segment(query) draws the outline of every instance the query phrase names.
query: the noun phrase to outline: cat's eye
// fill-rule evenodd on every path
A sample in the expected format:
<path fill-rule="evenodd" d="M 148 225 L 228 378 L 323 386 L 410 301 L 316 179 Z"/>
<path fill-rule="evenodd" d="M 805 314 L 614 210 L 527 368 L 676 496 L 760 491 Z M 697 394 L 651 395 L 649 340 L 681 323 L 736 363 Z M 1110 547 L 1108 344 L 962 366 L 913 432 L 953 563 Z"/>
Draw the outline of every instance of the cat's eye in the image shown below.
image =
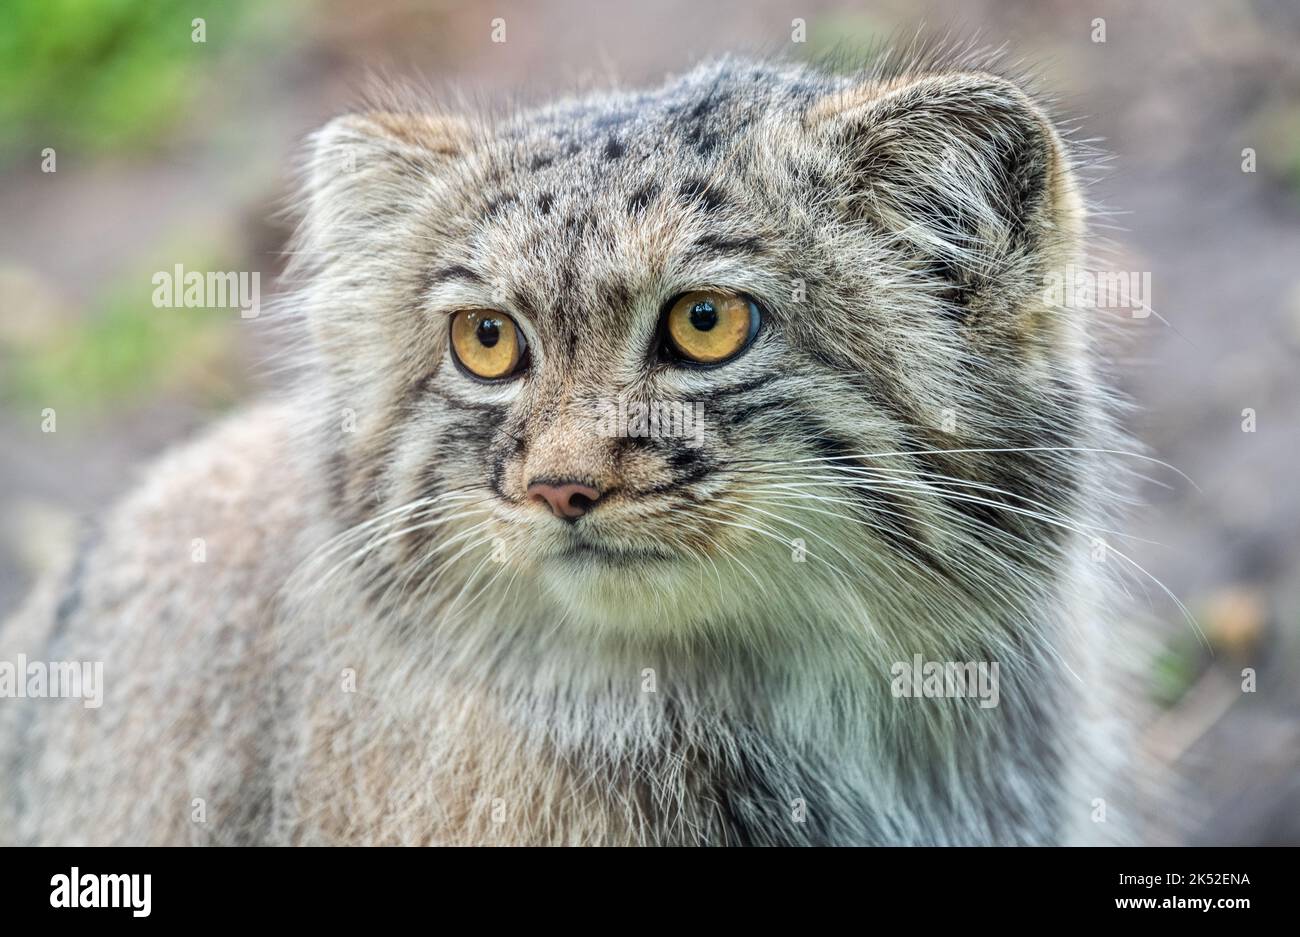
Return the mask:
<path fill-rule="evenodd" d="M 722 291 L 701 290 L 683 294 L 672 302 L 666 314 L 665 331 L 670 349 L 679 358 L 696 364 L 711 365 L 725 362 L 745 349 L 757 333 L 761 322 L 761 314 L 755 302 L 746 296 Z"/>
<path fill-rule="evenodd" d="M 458 311 L 452 317 L 450 332 L 452 351 L 460 365 L 472 375 L 484 380 L 497 380 L 509 377 L 520 371 L 526 362 L 526 341 L 522 332 L 510 317 L 494 310 L 473 309 Z"/>

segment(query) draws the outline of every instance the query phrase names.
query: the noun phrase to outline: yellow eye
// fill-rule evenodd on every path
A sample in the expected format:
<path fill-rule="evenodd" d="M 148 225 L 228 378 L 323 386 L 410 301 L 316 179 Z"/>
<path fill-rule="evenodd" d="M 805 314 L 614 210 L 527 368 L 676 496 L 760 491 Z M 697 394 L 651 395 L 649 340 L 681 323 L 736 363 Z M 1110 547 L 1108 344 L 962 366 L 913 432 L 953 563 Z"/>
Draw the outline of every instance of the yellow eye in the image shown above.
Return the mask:
<path fill-rule="evenodd" d="M 451 343 L 454 355 L 461 365 L 473 375 L 486 380 L 492 380 L 508 377 L 520 369 L 526 348 L 525 338 L 511 318 L 502 313 L 491 310 L 477 309 L 460 311 L 453 315 L 451 325 Z"/>
<path fill-rule="evenodd" d="M 683 295 L 674 301 L 667 314 L 666 331 L 673 350 L 681 357 L 699 364 L 716 364 L 735 356 L 747 346 L 757 332 L 760 322 L 760 314 L 754 302 L 746 297 L 718 291 L 694 291 Z"/>

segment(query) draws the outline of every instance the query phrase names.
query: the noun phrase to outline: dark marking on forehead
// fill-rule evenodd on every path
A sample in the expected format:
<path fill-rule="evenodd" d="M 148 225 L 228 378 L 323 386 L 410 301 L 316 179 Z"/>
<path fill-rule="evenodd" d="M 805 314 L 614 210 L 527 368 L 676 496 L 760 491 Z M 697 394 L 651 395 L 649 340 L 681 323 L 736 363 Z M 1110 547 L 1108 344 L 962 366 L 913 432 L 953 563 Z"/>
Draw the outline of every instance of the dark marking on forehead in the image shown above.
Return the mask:
<path fill-rule="evenodd" d="M 693 119 L 699 119 L 713 113 L 729 100 L 730 93 L 721 89 L 721 77 L 711 86 L 707 95 L 695 104 L 688 116 Z"/>
<path fill-rule="evenodd" d="M 688 254 L 693 257 L 712 255 L 756 255 L 764 252 L 763 244 L 759 238 L 752 236 L 737 238 L 727 238 L 715 236 L 705 236 L 696 240 Z"/>
<path fill-rule="evenodd" d="M 567 328 L 567 342 L 568 352 L 570 360 L 575 360 L 577 357 L 580 338 L 578 327 L 571 326 Z"/>
<path fill-rule="evenodd" d="M 731 93 L 721 87 L 725 75 L 719 75 L 702 95 L 693 101 L 688 100 L 670 107 L 670 112 L 681 127 L 688 128 L 711 116 L 729 100 Z"/>
<path fill-rule="evenodd" d="M 426 290 L 441 283 L 458 280 L 480 285 L 486 282 L 482 276 L 470 268 L 463 265 L 456 264 L 441 268 L 430 273 L 427 277 L 425 283 Z"/>
<path fill-rule="evenodd" d="M 513 193 L 504 193 L 494 197 L 489 201 L 484 214 L 485 218 L 492 218 L 499 214 L 512 204 L 518 202 L 518 196 Z"/>
<path fill-rule="evenodd" d="M 709 185 L 706 181 L 697 177 L 693 177 L 684 181 L 678 190 L 679 196 L 685 201 L 700 205 L 706 212 L 714 212 L 719 210 L 726 204 L 726 200 L 722 193 L 714 186 Z"/>
<path fill-rule="evenodd" d="M 537 201 L 537 206 L 540 213 L 544 216 L 550 213 L 554 200 L 554 194 L 547 192 L 540 195 Z"/>
<path fill-rule="evenodd" d="M 529 171 L 536 171 L 551 165 L 554 161 L 554 155 L 550 154 L 539 154 L 533 156 L 528 165 Z"/>
<path fill-rule="evenodd" d="M 626 282 L 619 278 L 614 278 L 600 287 L 600 299 L 607 309 L 621 310 L 626 308 L 631 302 L 631 292 Z"/>
<path fill-rule="evenodd" d="M 708 156 L 721 142 L 721 136 L 717 131 L 705 129 L 702 122 L 697 122 L 691 125 L 685 136 L 685 142 L 701 156 Z"/>
<path fill-rule="evenodd" d="M 598 129 L 604 130 L 622 126 L 632 119 L 633 114 L 626 111 L 614 111 L 602 114 L 594 120 L 594 126 Z"/>
<path fill-rule="evenodd" d="M 560 294 L 563 296 L 571 296 L 576 286 L 577 278 L 576 260 L 571 256 L 562 263 L 560 270 Z"/>
<path fill-rule="evenodd" d="M 657 196 L 659 192 L 659 186 L 653 182 L 647 182 L 628 199 L 628 213 L 634 215 L 639 214 L 645 211 L 649 205 Z"/>
<path fill-rule="evenodd" d="M 707 156 L 720 144 L 722 139 L 715 116 L 730 100 L 731 92 L 721 87 L 723 76 L 719 76 L 709 88 L 706 94 L 694 103 L 682 117 L 679 124 L 684 141 L 700 155 Z"/>
<path fill-rule="evenodd" d="M 620 158 L 626 153 L 626 148 L 624 144 L 616 138 L 611 136 L 608 140 L 604 148 L 603 155 L 606 160 L 615 160 Z"/>
<path fill-rule="evenodd" d="M 517 310 L 534 321 L 538 318 L 537 308 L 522 289 L 515 288 L 511 293 L 511 302 Z"/>
<path fill-rule="evenodd" d="M 796 183 L 820 190 L 831 188 L 830 182 L 824 172 L 817 166 L 787 158 L 786 163 L 786 168 L 791 177 Z"/>
<path fill-rule="evenodd" d="M 579 238 L 583 237 L 587 230 L 593 223 L 591 216 L 587 214 L 575 214 L 569 216 L 565 221 L 564 226 L 567 233 L 574 237 Z"/>

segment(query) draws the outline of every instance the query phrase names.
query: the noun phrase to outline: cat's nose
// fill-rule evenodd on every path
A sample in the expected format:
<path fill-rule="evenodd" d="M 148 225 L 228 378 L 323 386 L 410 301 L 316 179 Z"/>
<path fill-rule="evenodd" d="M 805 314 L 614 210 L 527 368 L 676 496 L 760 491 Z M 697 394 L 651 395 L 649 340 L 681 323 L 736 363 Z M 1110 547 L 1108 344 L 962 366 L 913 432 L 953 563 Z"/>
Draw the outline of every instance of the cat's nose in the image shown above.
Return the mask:
<path fill-rule="evenodd" d="M 595 503 L 600 497 L 600 492 L 591 486 L 568 480 L 556 480 L 552 481 L 534 481 L 527 487 L 527 495 L 530 500 L 545 502 L 555 516 L 572 522 L 592 509 Z"/>

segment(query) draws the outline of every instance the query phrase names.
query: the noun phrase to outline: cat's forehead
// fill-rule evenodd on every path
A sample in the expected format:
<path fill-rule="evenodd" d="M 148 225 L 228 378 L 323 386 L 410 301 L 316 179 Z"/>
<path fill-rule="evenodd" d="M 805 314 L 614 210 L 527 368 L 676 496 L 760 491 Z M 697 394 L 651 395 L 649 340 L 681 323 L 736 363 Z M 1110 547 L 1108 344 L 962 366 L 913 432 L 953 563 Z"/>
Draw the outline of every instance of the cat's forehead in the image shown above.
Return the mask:
<path fill-rule="evenodd" d="M 744 77 L 666 89 L 656 94 L 600 97 L 543 111 L 509 131 L 466 181 L 467 265 L 504 291 L 508 305 L 545 324 L 584 312 L 612 324 L 637 315 L 637 306 L 655 305 L 670 292 L 704 284 L 725 285 L 776 260 L 782 245 L 772 217 L 755 200 L 744 132 L 772 114 L 761 98 L 736 86 Z"/>
<path fill-rule="evenodd" d="M 729 135 L 746 130 L 759 118 L 776 110 L 793 112 L 807 107 L 836 86 L 830 79 L 787 68 L 722 63 L 713 69 L 700 69 L 656 89 L 624 93 L 601 93 L 567 100 L 522 115 L 499 129 L 502 138 L 523 143 L 531 150 L 536 167 L 573 163 L 584 167 L 620 159 L 630 147 L 655 150 L 667 149 L 681 156 L 711 157 L 728 139 Z"/>
<path fill-rule="evenodd" d="M 752 133 L 805 110 L 831 87 L 825 78 L 814 81 L 803 73 L 759 65 L 731 66 L 725 63 L 712 70 L 700 70 L 653 91 L 597 94 L 569 100 L 520 115 L 495 127 L 488 177 L 491 198 L 502 204 L 526 192 L 540 198 L 543 215 L 549 205 L 545 195 L 586 198 L 594 207 L 602 207 L 602 195 L 625 200 L 635 195 L 644 203 L 653 191 L 692 178 L 727 178 L 739 171 L 736 156 Z"/>

